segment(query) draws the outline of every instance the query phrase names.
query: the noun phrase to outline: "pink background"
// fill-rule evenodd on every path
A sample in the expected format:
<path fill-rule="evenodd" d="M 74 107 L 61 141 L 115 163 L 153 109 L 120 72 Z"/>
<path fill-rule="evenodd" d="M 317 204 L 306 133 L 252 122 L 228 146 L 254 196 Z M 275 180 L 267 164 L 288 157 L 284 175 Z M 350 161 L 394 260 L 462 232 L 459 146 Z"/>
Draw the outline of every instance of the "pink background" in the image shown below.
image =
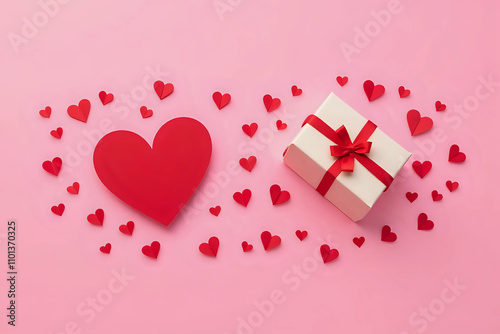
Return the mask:
<path fill-rule="evenodd" d="M 394 10 L 394 1 L 308 1 L 220 0 L 226 11 L 218 13 L 213 1 L 76 1 L 48 7 L 53 16 L 44 15 L 37 0 L 1 5 L 0 92 L 0 141 L 2 156 L 0 187 L 2 278 L 5 273 L 7 219 L 15 219 L 18 225 L 18 316 L 16 329 L 6 325 L 6 280 L 1 278 L 1 333 L 120 333 L 133 334 L 188 333 L 500 333 L 498 214 L 498 162 L 492 142 L 497 124 L 500 95 L 499 50 L 496 23 L 500 5 L 491 1 L 478 1 L 465 5 L 456 1 L 401 0 Z M 364 220 L 354 224 L 281 163 L 281 154 L 300 127 L 305 116 L 315 111 L 331 90 L 416 155 L 411 160 L 431 160 L 435 167 L 422 181 L 407 164 L 396 182 Z M 208 175 L 187 208 L 168 229 L 127 207 L 107 191 L 96 177 L 89 152 L 98 138 L 111 129 L 99 129 L 102 121 L 114 129 L 131 129 L 151 142 L 157 129 L 167 120 L 181 115 L 196 117 L 211 131 L 214 149 Z M 434 119 L 434 129 L 420 136 L 410 137 L 405 115 L 411 107 Z M 69 118 L 65 109 L 84 97 L 93 103 L 87 124 Z M 267 192 L 273 182 L 292 192 L 291 202 L 273 208 Z M 370 104 L 361 87 L 366 78 L 386 86 L 386 95 Z M 222 241 L 216 260 L 198 253 L 198 245 L 214 234 Z M 266 229 L 282 237 L 282 246 L 267 253 L 263 250 L 259 234 Z M 175 84 L 174 94 L 160 102 L 151 86 L 157 78 Z M 319 259 L 319 246 L 325 242 L 341 251 L 339 259 L 325 265 Z M 64 159 L 63 169 L 57 178 L 43 171 L 40 163 L 55 156 Z M 469 157 L 463 165 L 447 163 L 448 148 L 456 142 Z M 233 101 L 219 112 L 210 98 L 214 91 L 229 92 Z M 282 107 L 268 115 L 261 99 L 266 92 L 282 99 Z M 120 292 L 110 293 L 109 283 L 116 288 L 113 270 L 134 276 Z M 248 187 L 254 194 L 246 209 L 235 203 L 231 194 Z M 162 245 L 157 261 L 143 256 L 141 248 L 157 239 Z M 425 211 L 436 225 L 433 231 L 417 231 L 417 215 Z M 251 173 L 230 166 L 253 153 L 258 163 Z M 90 226 L 85 217 L 99 207 L 106 213 L 103 227 Z M 380 242 L 380 229 L 388 223 L 399 237 L 395 243 Z M 24 19 L 42 25 L 34 31 L 24 28 L 25 43 L 13 47 L 8 38 L 23 36 Z M 243 134 L 240 125 L 256 121 L 260 127 L 252 140 Z M 118 232 L 118 226 L 130 220 L 137 224 L 133 237 Z M 101 89 L 115 94 L 115 101 L 103 107 L 97 95 Z M 381 28 L 371 11 L 393 10 Z M 67 206 L 62 218 L 50 213 L 50 206 L 63 202 Z M 358 43 L 357 53 L 345 57 L 339 46 Z M 65 188 L 76 180 L 81 184 L 80 195 L 69 195 Z M 144 104 L 154 110 L 153 118 L 142 119 L 138 109 Z M 444 183 L 448 179 L 461 182 L 457 192 L 449 193 Z M 409 98 L 400 99 L 396 90 L 401 84 L 412 90 Z M 53 110 L 51 119 L 40 118 L 38 111 L 49 104 Z M 65 129 L 61 140 L 53 139 L 48 133 L 60 125 Z M 94 318 L 90 316 L 88 300 L 100 299 Z M 420 197 L 411 205 L 404 196 L 407 191 L 417 191 Z M 437 114 L 433 105 L 437 99 L 448 105 L 446 111 Z M 336 75 L 348 75 L 349 83 L 342 88 L 335 82 Z M 301 243 L 294 234 L 296 229 L 307 230 L 310 235 Z M 367 28 L 372 37 L 355 41 L 357 31 Z M 367 240 L 360 249 L 352 243 L 352 237 L 363 235 Z M 300 97 L 291 97 L 290 88 L 294 83 L 304 90 Z M 444 195 L 442 202 L 433 202 L 429 193 L 435 189 Z M 249 254 L 240 250 L 243 239 L 255 246 Z M 289 128 L 278 133 L 274 124 L 279 117 Z M 211 216 L 208 207 L 222 205 L 220 217 Z M 99 253 L 99 246 L 112 243 L 111 255 Z M 490 76 L 497 86 L 484 86 Z M 456 280 L 460 290 L 448 289 Z"/>

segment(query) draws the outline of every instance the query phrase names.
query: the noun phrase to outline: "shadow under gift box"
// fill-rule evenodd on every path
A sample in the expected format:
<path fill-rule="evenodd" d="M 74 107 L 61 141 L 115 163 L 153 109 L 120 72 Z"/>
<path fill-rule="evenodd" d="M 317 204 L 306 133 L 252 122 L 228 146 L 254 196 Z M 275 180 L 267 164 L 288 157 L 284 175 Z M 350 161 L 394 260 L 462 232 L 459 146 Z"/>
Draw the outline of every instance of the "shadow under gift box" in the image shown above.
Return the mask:
<path fill-rule="evenodd" d="M 341 171 L 323 196 L 332 203 L 353 221 L 359 221 L 366 215 L 386 188 L 385 184 L 381 181 L 355 158 L 353 171 Z M 331 152 L 331 146 L 338 145 L 309 124 L 305 123 L 300 131 L 287 148 L 284 155 L 283 162 L 313 187 L 318 190 L 320 183 L 337 159 Z M 343 125 L 353 142 L 368 121 L 333 93 L 332 92 L 319 108 L 314 115 L 322 121 L 332 129 L 337 130 Z M 377 127 L 367 141 L 372 143 L 369 153 L 364 154 L 393 178 L 395 177 L 412 154 L 407 151 Z"/>

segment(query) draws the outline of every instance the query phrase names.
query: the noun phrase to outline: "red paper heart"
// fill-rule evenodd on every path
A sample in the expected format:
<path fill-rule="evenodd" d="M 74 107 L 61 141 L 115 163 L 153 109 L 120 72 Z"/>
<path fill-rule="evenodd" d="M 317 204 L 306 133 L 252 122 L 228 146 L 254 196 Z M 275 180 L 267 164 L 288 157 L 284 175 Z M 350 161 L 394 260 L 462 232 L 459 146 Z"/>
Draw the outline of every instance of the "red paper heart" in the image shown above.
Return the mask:
<path fill-rule="evenodd" d="M 303 91 L 295 85 L 294 84 L 291 88 L 292 94 L 293 96 L 297 96 L 301 95 Z"/>
<path fill-rule="evenodd" d="M 279 107 L 281 103 L 281 100 L 278 98 L 272 98 L 272 96 L 268 94 L 267 94 L 263 97 L 263 101 L 267 112 L 271 112 Z"/>
<path fill-rule="evenodd" d="M 444 111 L 446 109 L 446 105 L 441 103 L 440 101 L 436 101 L 435 104 L 436 111 L 441 112 L 439 111 Z"/>
<path fill-rule="evenodd" d="M 112 244 L 108 243 L 104 246 L 101 246 L 100 249 L 101 252 L 104 253 L 109 254 L 111 250 L 111 245 Z"/>
<path fill-rule="evenodd" d="M 449 162 L 457 163 L 461 163 L 465 161 L 466 159 L 466 155 L 462 152 L 460 152 L 460 149 L 458 145 L 454 144 L 450 147 L 449 154 Z"/>
<path fill-rule="evenodd" d="M 157 259 L 159 253 L 160 247 L 160 243 L 157 241 L 153 241 L 149 247 L 149 245 L 145 245 L 142 249 L 142 253 L 146 256 L 150 257 L 151 258 Z"/>
<path fill-rule="evenodd" d="M 411 202 L 409 203 L 413 203 L 418 197 L 418 193 L 415 192 L 411 193 L 413 192 L 407 192 L 406 194 L 406 198 Z"/>
<path fill-rule="evenodd" d="M 169 83 L 165 84 L 161 81 L 159 80 L 154 83 L 154 89 L 160 100 L 162 100 L 168 96 L 173 92 L 174 88 L 173 84 Z"/>
<path fill-rule="evenodd" d="M 304 231 L 297 230 L 296 233 L 296 235 L 300 241 L 304 240 L 307 237 L 308 233 L 308 232 L 304 230 Z"/>
<path fill-rule="evenodd" d="M 140 109 L 140 112 L 142 116 L 144 119 L 147 118 L 151 117 L 153 115 L 153 111 L 152 110 L 147 108 L 146 106 L 142 106 Z"/>
<path fill-rule="evenodd" d="M 443 199 L 443 195 L 438 192 L 437 190 L 433 190 L 431 194 L 433 201 L 439 201 Z"/>
<path fill-rule="evenodd" d="M 393 232 L 391 232 L 391 230 L 390 226 L 386 225 L 384 225 L 382 229 L 381 238 L 382 241 L 388 242 L 392 242 L 396 241 L 397 237 L 397 235 Z"/>
<path fill-rule="evenodd" d="M 240 166 L 242 167 L 246 170 L 250 172 L 252 171 L 255 165 L 257 160 L 255 156 L 251 156 L 247 159 L 245 158 L 241 158 L 239 161 Z"/>
<path fill-rule="evenodd" d="M 141 137 L 135 133 L 123 130 L 115 131 L 104 136 L 96 146 L 93 157 L 94 167 L 100 180 L 113 194 L 132 207 L 162 224 L 168 226 L 192 196 L 205 174 L 211 157 L 212 147 L 210 136 L 206 128 L 199 122 L 191 118 L 181 117 L 170 120 L 159 129 L 154 139 L 152 147 Z"/>
<path fill-rule="evenodd" d="M 135 223 L 132 221 L 128 221 L 127 224 L 123 224 L 119 226 L 119 231 L 127 235 L 132 235 L 135 227 Z"/>
<path fill-rule="evenodd" d="M 219 240 L 218 238 L 214 236 L 209 239 L 208 243 L 204 243 L 200 244 L 199 249 L 199 251 L 203 254 L 208 255 L 206 256 L 216 257 L 218 251 L 219 245 Z"/>
<path fill-rule="evenodd" d="M 78 182 L 74 182 L 72 185 L 67 187 L 67 192 L 71 194 L 78 194 L 79 192 L 80 186 Z"/>
<path fill-rule="evenodd" d="M 418 217 L 418 230 L 432 230 L 434 226 L 434 223 L 430 220 L 429 220 L 427 215 L 425 213 L 421 213 Z"/>
<path fill-rule="evenodd" d="M 282 191 L 280 186 L 276 184 L 275 184 L 270 187 L 270 194 L 273 206 L 274 205 L 276 205 L 281 204 L 287 202 L 290 198 L 290 193 L 287 191 Z"/>
<path fill-rule="evenodd" d="M 432 163 L 429 161 L 425 161 L 422 163 L 419 161 L 415 161 L 412 163 L 412 167 L 416 174 L 422 178 L 424 178 L 432 168 Z"/>
<path fill-rule="evenodd" d="M 253 249 L 253 245 L 249 244 L 247 243 L 249 242 L 244 241 L 243 240 L 242 245 L 243 252 L 247 252 L 252 250 Z"/>
<path fill-rule="evenodd" d="M 246 124 L 245 123 L 242 127 L 243 132 L 249 136 L 251 139 L 255 133 L 256 132 L 258 128 L 258 124 L 256 123 L 251 123 L 250 125 Z"/>
<path fill-rule="evenodd" d="M 261 239 L 263 246 L 266 251 L 269 250 L 273 249 L 280 245 L 281 241 L 280 237 L 276 235 L 273 236 L 269 231 L 263 231 L 261 235 Z"/>
<path fill-rule="evenodd" d="M 245 207 L 247 207 L 248 204 L 251 197 L 251 192 L 249 189 L 245 189 L 241 192 L 235 192 L 233 195 L 233 199 L 238 203 Z"/>
<path fill-rule="evenodd" d="M 60 171 L 62 166 L 62 162 L 61 158 L 57 157 L 56 157 L 51 160 L 53 161 L 44 161 L 42 164 L 42 168 L 49 173 L 54 175 L 56 176 L 58 175 Z"/>
<path fill-rule="evenodd" d="M 88 222 L 94 225 L 101 226 L 103 225 L 104 217 L 104 211 L 101 209 L 97 209 L 94 214 L 89 214 L 87 217 Z"/>
<path fill-rule="evenodd" d="M 365 242 L 365 238 L 362 236 L 358 238 L 358 237 L 353 238 L 353 243 L 360 248 L 364 243 Z"/>
<path fill-rule="evenodd" d="M 451 192 L 455 191 L 458 188 L 459 184 L 458 182 L 453 182 L 449 180 L 447 181 L 446 182 L 446 186 L 449 190 Z"/>
<path fill-rule="evenodd" d="M 406 89 L 405 88 L 404 86 L 400 86 L 398 90 L 400 97 L 400 98 L 404 98 L 410 95 L 410 90 Z"/>
<path fill-rule="evenodd" d="M 51 207 L 51 211 L 55 214 L 59 216 L 63 216 L 62 215 L 65 209 L 65 205 L 61 203 L 57 206 L 53 206 Z"/>
<path fill-rule="evenodd" d="M 212 96 L 213 100 L 218 108 L 220 110 L 226 106 L 230 101 L 231 99 L 231 95 L 227 93 L 223 94 L 223 96 L 220 92 L 216 91 L 218 92 L 214 92 Z"/>
<path fill-rule="evenodd" d="M 51 112 L 52 111 L 50 106 L 46 106 L 48 107 L 45 107 L 45 109 L 41 109 L 39 112 L 39 115 L 46 118 L 50 118 Z"/>
<path fill-rule="evenodd" d="M 105 91 L 101 91 L 100 93 L 99 91 L 99 97 L 103 105 L 105 105 L 113 101 L 114 97 L 114 95 L 110 93 L 106 93 Z"/>
<path fill-rule="evenodd" d="M 336 249 L 331 249 L 329 245 L 325 244 L 324 244 L 320 247 L 320 251 L 323 261 L 325 264 L 334 260 L 338 258 L 339 254 L 338 250 Z"/>
<path fill-rule="evenodd" d="M 209 212 L 213 215 L 217 217 L 220 213 L 221 211 L 221 207 L 219 206 L 215 206 L 217 207 L 213 207 L 209 208 Z"/>
<path fill-rule="evenodd" d="M 74 105 L 72 105 L 67 108 L 67 112 L 69 116 L 75 119 L 83 122 L 86 123 L 89 115 L 91 105 L 89 100 L 85 99 L 83 99 L 79 102 L 78 106 Z"/>
<path fill-rule="evenodd" d="M 407 116 L 407 122 L 412 136 L 414 136 L 425 132 L 431 129 L 433 125 L 433 122 L 431 118 L 427 117 L 421 117 L 421 116 L 418 110 L 413 109 L 408 111 Z"/>
<path fill-rule="evenodd" d="M 61 138 L 63 133 L 63 129 L 60 127 L 59 126 L 56 130 L 52 130 L 50 133 L 53 137 L 59 139 Z"/>
<path fill-rule="evenodd" d="M 374 85 L 374 83 L 370 80 L 366 80 L 363 85 L 364 90 L 367 97 L 370 102 L 380 97 L 384 94 L 386 88 L 382 85 Z"/>
<path fill-rule="evenodd" d="M 343 76 L 337 76 L 336 80 L 338 84 L 342 87 L 348 82 L 348 78 L 347 76 L 341 77 Z"/>
<path fill-rule="evenodd" d="M 278 130 L 283 130 L 287 128 L 287 124 L 282 122 L 281 120 L 277 120 L 276 125 Z"/>

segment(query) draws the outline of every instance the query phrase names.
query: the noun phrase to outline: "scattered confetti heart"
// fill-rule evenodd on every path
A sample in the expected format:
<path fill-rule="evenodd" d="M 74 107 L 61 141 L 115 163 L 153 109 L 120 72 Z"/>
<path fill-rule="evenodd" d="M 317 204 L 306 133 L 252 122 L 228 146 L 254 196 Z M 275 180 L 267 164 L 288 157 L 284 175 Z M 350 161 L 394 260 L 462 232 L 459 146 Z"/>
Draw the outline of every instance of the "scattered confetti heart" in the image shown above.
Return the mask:
<path fill-rule="evenodd" d="M 59 126 L 56 130 L 52 130 L 50 133 L 52 137 L 59 139 L 61 138 L 63 133 L 63 129 L 60 127 Z"/>
<path fill-rule="evenodd" d="M 404 86 L 400 86 L 398 90 L 400 97 L 400 98 L 404 98 L 410 95 L 410 90 L 406 89 L 405 88 Z"/>
<path fill-rule="evenodd" d="M 67 192 L 71 194 L 78 194 L 79 192 L 80 186 L 78 182 L 74 182 L 72 185 L 67 187 Z"/>
<path fill-rule="evenodd" d="M 252 171 L 255 165 L 257 160 L 255 156 L 251 156 L 247 159 L 245 158 L 241 158 L 239 161 L 240 166 L 242 167 L 246 170 L 250 172 Z"/>
<path fill-rule="evenodd" d="M 103 225 L 104 215 L 104 211 L 101 209 L 97 209 L 94 214 L 89 214 L 87 217 L 88 222 L 94 225 L 102 226 Z"/>
<path fill-rule="evenodd" d="M 466 155 L 462 152 L 460 152 L 460 149 L 458 145 L 454 144 L 450 147 L 449 154 L 449 162 L 457 163 L 461 163 L 465 161 L 466 159 Z"/>
<path fill-rule="evenodd" d="M 39 112 L 39 115 L 45 118 L 50 118 L 51 112 L 52 110 L 50 106 L 46 106 L 48 107 L 45 107 L 45 109 L 41 109 Z"/>
<path fill-rule="evenodd" d="M 280 106 L 281 102 L 282 101 L 278 98 L 272 98 L 272 96 L 268 94 L 267 94 L 263 97 L 263 101 L 267 112 L 271 112 L 278 108 Z"/>
<path fill-rule="evenodd" d="M 243 132 L 249 136 L 251 139 L 255 133 L 256 132 L 258 128 L 258 124 L 256 123 L 251 123 L 250 125 L 246 124 L 245 123 L 242 127 Z"/>
<path fill-rule="evenodd" d="M 418 230 L 432 230 L 434 226 L 434 223 L 430 220 L 429 220 L 427 215 L 425 213 L 421 213 L 418 218 Z"/>
<path fill-rule="evenodd" d="M 214 236 L 209 239 L 208 243 L 204 243 L 200 244 L 199 249 L 199 251 L 203 254 L 208 255 L 206 256 L 216 257 L 218 251 L 219 245 L 219 239 Z"/>
<path fill-rule="evenodd" d="M 153 115 L 153 111 L 152 110 L 147 108 L 146 106 L 142 106 L 140 109 L 140 112 L 142 116 L 144 119 L 147 118 L 151 117 Z"/>
<path fill-rule="evenodd" d="M 337 76 L 336 80 L 338 84 L 342 87 L 348 82 L 348 78 L 347 76 L 341 77 L 343 76 Z"/>
<path fill-rule="evenodd" d="M 276 184 L 273 184 L 270 188 L 270 194 L 273 206 L 274 205 L 276 205 L 281 204 L 287 202 L 290 198 L 290 193 L 287 191 L 282 191 L 280 186 Z"/>
<path fill-rule="evenodd" d="M 374 83 L 370 80 L 366 80 L 363 85 L 364 90 L 367 97 L 370 102 L 380 97 L 384 94 L 386 88 L 382 85 L 374 85 Z"/>
<path fill-rule="evenodd" d="M 303 91 L 295 85 L 294 84 L 291 88 L 292 94 L 293 96 L 297 96 L 301 95 Z"/>
<path fill-rule="evenodd" d="M 154 241 L 150 244 L 152 245 L 145 245 L 142 249 L 142 253 L 146 256 L 150 257 L 151 258 L 157 259 L 159 252 L 160 248 L 160 244 L 158 241 Z"/>
<path fill-rule="evenodd" d="M 419 161 L 414 161 L 412 164 L 413 169 L 416 173 L 416 174 L 422 178 L 423 178 L 428 174 L 432 167 L 432 163 L 429 161 L 425 161 L 422 163 Z"/>
<path fill-rule="evenodd" d="M 129 221 L 125 224 L 123 224 L 119 226 L 119 231 L 127 235 L 132 235 L 135 227 L 135 223 L 133 221 Z"/>
<path fill-rule="evenodd" d="M 53 161 L 44 161 L 42 164 L 42 168 L 49 173 L 54 175 L 56 176 L 58 175 L 60 171 L 62 166 L 62 162 L 61 158 L 57 157 L 56 157 L 51 160 Z"/>
<path fill-rule="evenodd" d="M 427 117 L 421 117 L 421 116 L 418 110 L 413 109 L 408 111 L 407 116 L 407 120 L 409 128 L 410 131 L 412 136 L 418 135 L 423 133 L 431 129 L 433 125 L 433 122 L 431 118 Z"/>
<path fill-rule="evenodd" d="M 235 192 L 233 195 L 233 199 L 239 204 L 245 207 L 247 207 L 248 204 L 252 194 L 250 190 L 249 189 L 245 189 L 241 192 Z"/>
<path fill-rule="evenodd" d="M 382 241 L 388 242 L 392 242 L 396 241 L 397 237 L 397 235 L 393 232 L 391 232 L 391 230 L 390 226 L 386 225 L 384 225 L 382 229 L 381 238 Z"/>
<path fill-rule="evenodd" d="M 82 99 L 79 103 L 78 106 L 74 105 L 72 105 L 67 108 L 67 112 L 69 116 L 75 119 L 83 122 L 86 123 L 89 115 L 91 105 L 90 101 L 86 99 Z"/>
<path fill-rule="evenodd" d="M 446 181 L 446 186 L 450 192 L 452 192 L 456 190 L 458 188 L 459 184 L 458 182 L 452 182 L 451 180 L 447 180 L 449 181 Z"/>
<path fill-rule="evenodd" d="M 440 101 L 436 101 L 435 104 L 436 111 L 440 112 L 445 110 L 446 109 L 446 105 L 441 103 Z"/>
<path fill-rule="evenodd" d="M 439 201 L 443 199 L 443 195 L 438 192 L 437 190 L 433 190 L 431 194 L 433 201 Z"/>
<path fill-rule="evenodd" d="M 324 244 L 320 247 L 320 251 L 323 261 L 325 264 L 334 260 L 338 258 L 339 254 L 338 250 L 336 249 L 331 249 L 329 245 L 325 244 Z"/>
<path fill-rule="evenodd" d="M 221 212 L 221 208 L 220 206 L 217 206 L 209 208 L 209 212 L 213 215 L 217 217 L 220 213 Z"/>
<path fill-rule="evenodd" d="M 112 244 L 108 243 L 104 246 L 101 246 L 100 249 L 101 252 L 104 253 L 109 254 L 111 250 L 111 245 Z"/>
<path fill-rule="evenodd" d="M 358 237 L 353 238 L 353 243 L 360 248 L 364 243 L 365 242 L 365 238 L 361 236 L 361 237 L 358 238 Z"/>
<path fill-rule="evenodd" d="M 418 193 L 414 192 L 407 192 L 406 194 L 406 198 L 411 202 L 409 203 L 413 203 L 418 197 Z"/>
<path fill-rule="evenodd" d="M 253 245 L 252 245 L 245 241 L 244 242 L 243 240 L 242 245 L 243 252 L 248 252 L 252 250 L 253 249 Z"/>
<path fill-rule="evenodd" d="M 297 230 L 296 233 L 296 235 L 300 241 L 302 241 L 307 237 L 308 233 L 308 232 L 304 230 L 304 231 Z"/>
<path fill-rule="evenodd" d="M 59 216 L 63 216 L 62 215 L 65 209 L 65 205 L 61 203 L 59 205 L 51 207 L 51 211 L 55 214 Z"/>
<path fill-rule="evenodd" d="M 220 110 L 226 106 L 230 101 L 231 99 L 231 95 L 227 93 L 223 94 L 219 93 L 221 92 L 215 91 L 212 96 L 213 100 L 218 108 Z"/>
<path fill-rule="evenodd" d="M 173 84 L 169 83 L 165 84 L 161 81 L 159 80 L 154 83 L 154 89 L 160 100 L 162 100 L 168 96 L 173 92 L 174 88 Z"/>
<path fill-rule="evenodd" d="M 283 130 L 287 128 L 287 124 L 282 122 L 281 120 L 277 120 L 276 123 L 277 129 L 279 130 Z"/>
<path fill-rule="evenodd" d="M 99 91 L 99 97 L 103 105 L 105 105 L 113 101 L 114 97 L 114 95 L 110 93 L 106 93 L 105 91 L 101 91 L 100 93 Z"/>
<path fill-rule="evenodd" d="M 276 235 L 273 236 L 269 231 L 265 231 L 261 233 L 261 238 L 263 246 L 266 251 L 269 250 L 273 249 L 280 245 L 281 241 L 280 237 Z"/>

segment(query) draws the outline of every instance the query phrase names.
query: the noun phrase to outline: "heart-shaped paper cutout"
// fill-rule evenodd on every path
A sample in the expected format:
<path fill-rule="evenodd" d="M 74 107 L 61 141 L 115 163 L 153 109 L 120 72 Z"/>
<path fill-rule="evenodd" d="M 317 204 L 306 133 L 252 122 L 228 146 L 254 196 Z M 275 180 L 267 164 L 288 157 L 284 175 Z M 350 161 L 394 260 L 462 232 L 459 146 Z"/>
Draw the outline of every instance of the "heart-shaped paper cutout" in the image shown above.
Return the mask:
<path fill-rule="evenodd" d="M 56 130 L 52 130 L 50 133 L 52 137 L 59 139 L 61 138 L 63 133 L 63 129 L 60 127 L 59 126 Z"/>
<path fill-rule="evenodd" d="M 79 192 L 80 186 L 78 182 L 74 182 L 72 185 L 67 187 L 67 192 L 71 194 L 78 194 Z"/>
<path fill-rule="evenodd" d="M 105 91 L 101 91 L 100 93 L 99 91 L 99 97 L 103 105 L 105 105 L 113 101 L 114 97 L 114 95 L 110 93 L 106 93 Z"/>
<path fill-rule="evenodd" d="M 244 242 L 243 240 L 242 245 L 243 252 L 248 252 L 252 250 L 253 249 L 253 245 L 252 245 L 245 241 Z"/>
<path fill-rule="evenodd" d="M 424 178 L 432 168 L 432 163 L 429 161 L 425 161 L 422 163 L 419 161 L 415 161 L 412 163 L 412 167 L 416 174 L 422 178 Z"/>
<path fill-rule="evenodd" d="M 272 204 L 275 205 L 281 204 L 287 202 L 290 198 L 290 193 L 287 191 L 282 191 L 280 186 L 276 184 L 275 184 L 270 187 L 270 193 Z"/>
<path fill-rule="evenodd" d="M 427 117 L 421 117 L 421 116 L 418 110 L 413 109 L 408 111 L 407 116 L 407 122 L 412 136 L 414 136 L 425 132 L 431 129 L 433 125 L 433 122 L 431 118 Z"/>
<path fill-rule="evenodd" d="M 214 92 L 212 96 L 213 100 L 218 108 L 220 110 L 226 106 L 230 101 L 231 99 L 231 95 L 227 93 L 223 94 L 222 94 L 219 92 Z"/>
<path fill-rule="evenodd" d="M 280 106 L 281 102 L 282 101 L 278 98 L 273 98 L 271 95 L 267 94 L 263 97 L 263 101 L 267 112 L 271 112 L 278 108 Z"/>
<path fill-rule="evenodd" d="M 108 243 L 104 246 L 101 246 L 100 249 L 101 252 L 107 254 L 109 254 L 111 250 L 111 245 L 112 244 Z"/>
<path fill-rule="evenodd" d="M 293 96 L 297 96 L 301 95 L 303 91 L 295 85 L 294 84 L 291 88 L 292 94 Z"/>
<path fill-rule="evenodd" d="M 255 165 L 257 160 L 255 156 L 251 156 L 247 159 L 248 158 L 242 158 L 239 160 L 239 164 L 246 170 L 250 172 L 252 171 Z"/>
<path fill-rule="evenodd" d="M 142 252 L 144 255 L 154 259 L 157 259 L 159 252 L 160 248 L 160 244 L 158 241 L 154 241 L 150 244 L 152 245 L 146 245 L 142 248 Z"/>
<path fill-rule="evenodd" d="M 458 188 L 459 184 L 458 182 L 452 182 L 451 180 L 447 180 L 449 181 L 446 181 L 446 186 L 450 192 L 452 192 L 456 190 Z"/>
<path fill-rule="evenodd" d="M 432 230 L 434 226 L 434 223 L 430 220 L 429 220 L 427 215 L 425 213 L 421 213 L 418 218 L 418 230 Z"/>
<path fill-rule="evenodd" d="M 208 243 L 204 243 L 200 244 L 199 249 L 200 252 L 208 256 L 215 257 L 217 256 L 217 254 L 219 246 L 219 240 L 218 238 L 214 236 L 209 239 Z"/>
<path fill-rule="evenodd" d="M 59 204 L 59 205 L 51 207 L 51 211 L 55 214 L 59 216 L 63 216 L 61 215 L 63 214 L 65 209 L 65 205 L 62 203 Z"/>
<path fill-rule="evenodd" d="M 365 242 L 365 238 L 362 236 L 358 238 L 358 237 L 353 238 L 353 243 L 360 248 L 364 243 Z"/>
<path fill-rule="evenodd" d="M 261 239 L 264 249 L 267 251 L 275 248 L 281 244 L 281 239 L 279 236 L 275 235 L 273 237 L 269 231 L 265 231 L 261 233 Z"/>
<path fill-rule="evenodd" d="M 159 80 L 154 83 L 154 89 L 160 100 L 162 100 L 168 96 L 173 92 L 174 88 L 173 84 L 169 83 L 165 84 L 160 80 Z"/>
<path fill-rule="evenodd" d="M 245 123 L 242 127 L 243 132 L 249 136 L 251 139 L 255 133 L 256 132 L 258 128 L 258 124 L 256 123 L 251 123 L 250 125 L 246 124 Z"/>
<path fill-rule="evenodd" d="M 382 229 L 381 238 L 382 241 L 389 242 L 393 242 L 397 240 L 397 235 L 393 232 L 391 230 L 390 226 L 386 225 L 384 225 Z"/>
<path fill-rule="evenodd" d="M 433 190 L 431 194 L 433 201 L 439 201 L 443 199 L 443 195 L 438 192 L 437 190 Z"/>
<path fill-rule="evenodd" d="M 94 214 L 89 214 L 87 217 L 88 222 L 94 225 L 102 226 L 103 225 L 104 217 L 104 211 L 101 209 L 97 209 Z"/>
<path fill-rule="evenodd" d="M 440 101 L 436 101 L 435 104 L 436 111 L 440 112 L 445 110 L 446 109 L 446 105 L 441 103 Z"/>
<path fill-rule="evenodd" d="M 341 77 L 343 76 L 337 76 L 336 80 L 338 84 L 342 87 L 348 82 L 348 78 L 347 76 Z"/>
<path fill-rule="evenodd" d="M 153 115 L 153 111 L 145 106 L 141 106 L 140 111 L 141 115 L 144 119 L 147 118 L 151 117 Z"/>
<path fill-rule="evenodd" d="M 50 106 L 45 107 L 47 108 L 42 109 L 39 111 L 39 115 L 45 118 L 50 118 L 51 112 L 52 110 Z"/>
<path fill-rule="evenodd" d="M 325 244 L 324 244 L 320 247 L 320 251 L 323 261 L 325 264 L 334 260 L 338 258 L 339 254 L 338 250 L 336 249 L 331 249 L 329 245 Z"/>
<path fill-rule="evenodd" d="M 374 83 L 370 80 L 366 80 L 363 85 L 364 90 L 367 97 L 370 102 L 380 97 L 384 94 L 385 90 L 385 87 L 381 85 L 374 85 Z"/>
<path fill-rule="evenodd" d="M 233 195 L 233 199 L 239 204 L 245 207 L 247 207 L 248 204 L 252 194 L 250 190 L 249 189 L 245 189 L 241 192 L 235 192 Z"/>
<path fill-rule="evenodd" d="M 414 192 L 407 192 L 406 194 L 406 198 L 411 202 L 409 203 L 413 203 L 418 197 L 418 193 Z"/>
<path fill-rule="evenodd" d="M 213 215 L 217 217 L 220 213 L 221 211 L 221 207 L 219 206 L 215 206 L 217 207 L 213 207 L 209 208 L 209 212 Z"/>
<path fill-rule="evenodd" d="M 58 157 L 56 157 L 51 160 L 53 161 L 44 161 L 42 164 L 42 168 L 49 173 L 56 176 L 58 175 L 61 169 L 62 165 L 62 159 Z"/>
<path fill-rule="evenodd" d="M 91 105 L 89 100 L 85 99 L 83 99 L 79 102 L 78 106 L 74 105 L 72 105 L 67 108 L 67 112 L 69 116 L 75 119 L 83 122 L 86 123 L 89 115 Z"/>
<path fill-rule="evenodd" d="M 125 224 L 123 224 L 119 226 L 119 231 L 127 235 L 132 235 L 135 227 L 135 223 L 133 221 L 129 221 Z"/>
<path fill-rule="evenodd" d="M 302 241 L 307 237 L 308 233 L 308 232 L 304 230 L 304 231 L 297 230 L 296 233 L 296 235 L 300 241 Z"/>
<path fill-rule="evenodd" d="M 398 90 L 400 97 L 400 98 L 404 98 L 410 95 L 410 90 L 406 89 L 405 88 L 404 86 L 400 86 Z"/>
<path fill-rule="evenodd" d="M 287 128 L 287 124 L 282 122 L 281 120 L 277 120 L 276 123 L 277 129 L 279 130 L 283 130 Z"/>
<path fill-rule="evenodd" d="M 465 161 L 466 159 L 466 155 L 462 152 L 460 152 L 460 149 L 458 145 L 454 144 L 450 147 L 449 154 L 449 162 L 457 163 L 461 163 Z"/>

